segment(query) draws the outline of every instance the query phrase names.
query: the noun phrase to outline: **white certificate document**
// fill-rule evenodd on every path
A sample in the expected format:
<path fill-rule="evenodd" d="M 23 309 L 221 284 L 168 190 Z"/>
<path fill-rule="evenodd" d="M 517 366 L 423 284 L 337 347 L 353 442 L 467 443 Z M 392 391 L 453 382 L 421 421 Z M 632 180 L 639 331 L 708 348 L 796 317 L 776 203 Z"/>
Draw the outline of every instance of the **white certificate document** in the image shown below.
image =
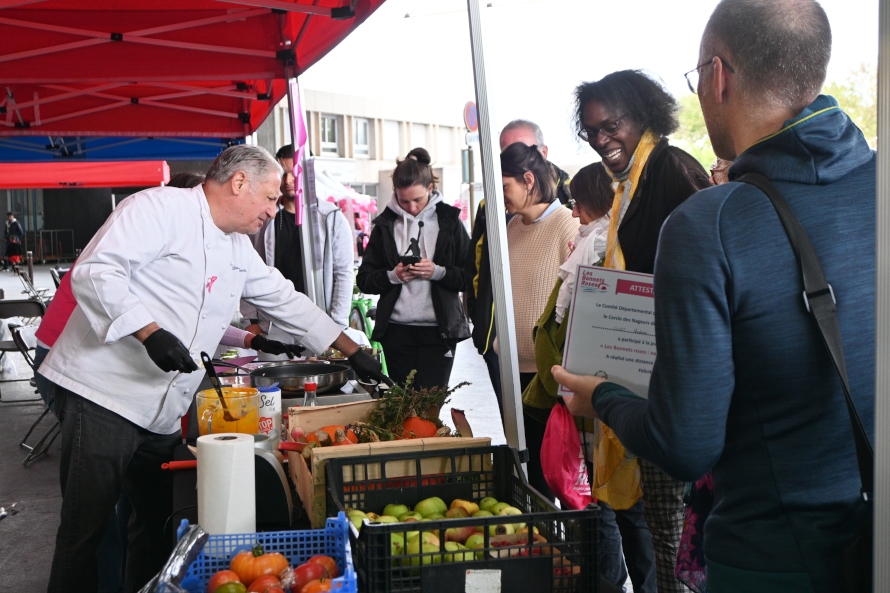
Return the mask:
<path fill-rule="evenodd" d="M 601 376 L 630 390 L 640 396 L 646 398 L 653 365 L 656 357 L 653 275 L 589 266 L 579 265 L 570 314 L 562 367 L 575 374 Z M 560 386 L 559 395 L 572 396 L 572 392 Z"/>

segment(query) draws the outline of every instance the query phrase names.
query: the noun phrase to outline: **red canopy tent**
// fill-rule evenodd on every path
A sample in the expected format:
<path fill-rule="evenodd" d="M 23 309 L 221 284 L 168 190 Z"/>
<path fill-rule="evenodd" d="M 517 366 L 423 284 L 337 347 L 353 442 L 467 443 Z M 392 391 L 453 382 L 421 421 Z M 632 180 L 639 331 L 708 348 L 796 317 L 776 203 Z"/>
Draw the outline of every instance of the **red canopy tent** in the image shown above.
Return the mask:
<path fill-rule="evenodd" d="M 166 184 L 170 178 L 170 170 L 166 161 L 134 161 L 132 162 L 68 162 L 0 164 L 0 189 L 15 189 L 81 187 L 148 187 Z"/>
<path fill-rule="evenodd" d="M 382 4 L 380 0 L 127 0 L 0 0 L 0 82 L 4 96 L 0 97 L 0 136 L 157 136 L 242 137 L 254 133 L 286 91 L 286 78 L 299 75 L 333 48 Z"/>

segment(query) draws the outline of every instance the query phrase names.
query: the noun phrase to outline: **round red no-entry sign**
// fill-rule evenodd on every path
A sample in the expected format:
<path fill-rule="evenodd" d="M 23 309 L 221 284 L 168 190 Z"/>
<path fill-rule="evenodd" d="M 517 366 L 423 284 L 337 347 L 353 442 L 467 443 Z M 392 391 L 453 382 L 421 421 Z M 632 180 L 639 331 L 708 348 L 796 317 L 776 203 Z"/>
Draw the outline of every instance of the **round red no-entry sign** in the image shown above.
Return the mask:
<path fill-rule="evenodd" d="M 466 127 L 470 132 L 474 132 L 478 130 L 478 121 L 476 105 L 472 100 L 466 103 L 463 114 Z"/>

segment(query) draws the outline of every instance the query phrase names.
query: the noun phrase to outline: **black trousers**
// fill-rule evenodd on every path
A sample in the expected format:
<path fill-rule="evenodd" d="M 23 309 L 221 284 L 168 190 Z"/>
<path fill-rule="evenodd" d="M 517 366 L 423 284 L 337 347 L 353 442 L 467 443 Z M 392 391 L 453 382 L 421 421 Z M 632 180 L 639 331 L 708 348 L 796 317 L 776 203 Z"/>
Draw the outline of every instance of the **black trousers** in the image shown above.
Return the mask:
<path fill-rule="evenodd" d="M 150 432 L 108 410 L 65 389 L 57 387 L 55 391 L 55 406 L 62 428 L 62 453 L 60 463 L 60 478 L 63 497 L 61 516 L 48 589 L 48 593 L 96 592 L 99 584 L 98 553 L 123 489 L 133 506 L 128 532 L 128 545 L 125 589 L 129 593 L 135 593 L 162 568 L 172 550 L 172 540 L 164 536 L 165 521 L 172 513 L 172 472 L 161 470 L 161 464 L 172 459 L 173 448 L 182 442 L 180 433 L 161 435 Z"/>
<path fill-rule="evenodd" d="M 454 360 L 454 352 L 442 336 L 437 327 L 400 324 L 389 322 L 385 334 L 380 340 L 385 356 L 389 376 L 395 383 L 404 383 L 411 370 L 416 370 L 413 386 L 417 388 L 431 388 L 437 386 L 447 388 Z"/>

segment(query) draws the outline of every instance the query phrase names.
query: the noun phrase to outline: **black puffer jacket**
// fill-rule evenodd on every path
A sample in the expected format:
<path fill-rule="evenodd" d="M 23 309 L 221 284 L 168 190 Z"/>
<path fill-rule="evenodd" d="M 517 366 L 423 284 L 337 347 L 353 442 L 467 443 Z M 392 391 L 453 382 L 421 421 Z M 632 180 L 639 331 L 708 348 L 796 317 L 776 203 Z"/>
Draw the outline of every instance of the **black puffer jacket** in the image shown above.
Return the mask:
<path fill-rule="evenodd" d="M 466 272 L 464 268 L 464 257 L 469 247 L 469 237 L 459 218 L 460 210 L 440 202 L 435 206 L 439 229 L 432 261 L 446 269 L 446 275 L 440 280 L 431 282 L 431 299 L 441 337 L 452 345 L 471 336 L 469 326 L 459 295 L 466 283 Z M 374 226 L 357 275 L 357 285 L 364 294 L 381 294 L 377 307 L 377 317 L 372 339 L 379 340 L 385 333 L 389 320 L 402 289 L 402 284 L 391 284 L 387 273 L 399 264 L 398 253 L 392 228 L 398 215 L 388 208 L 374 220 Z"/>

